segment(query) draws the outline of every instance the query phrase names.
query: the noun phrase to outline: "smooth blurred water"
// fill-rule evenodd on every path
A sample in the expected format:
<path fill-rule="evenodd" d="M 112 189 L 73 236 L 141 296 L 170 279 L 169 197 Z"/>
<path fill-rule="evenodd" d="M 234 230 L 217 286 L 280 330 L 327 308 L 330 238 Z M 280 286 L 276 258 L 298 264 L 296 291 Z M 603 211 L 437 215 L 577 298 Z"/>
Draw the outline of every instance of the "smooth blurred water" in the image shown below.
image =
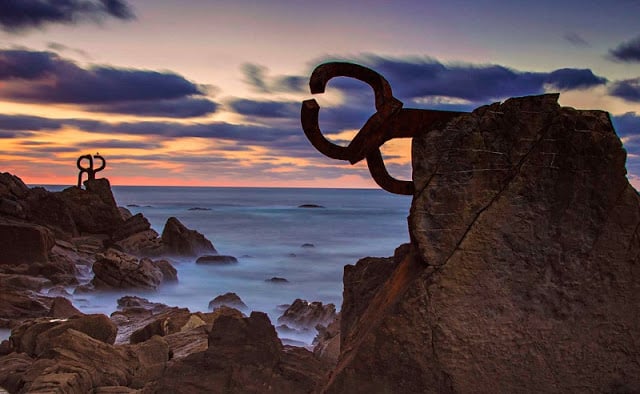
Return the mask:
<path fill-rule="evenodd" d="M 193 259 L 171 260 L 178 271 L 179 283 L 160 287 L 156 292 L 122 291 L 110 293 L 84 294 L 73 297 L 74 305 L 85 312 L 111 314 L 116 308 L 116 299 L 123 295 L 140 295 L 153 301 L 175 306 L 187 307 L 192 311 L 207 311 L 209 301 L 218 295 L 235 291 L 251 309 L 268 313 L 274 325 L 282 312 L 277 305 L 290 304 L 297 298 L 335 304 L 339 311 L 342 300 L 342 277 L 344 265 L 355 264 L 361 257 L 372 256 L 386 257 L 392 255 L 395 248 L 409 239 L 406 220 L 411 202 L 411 197 L 393 195 L 381 190 L 369 189 L 235 188 L 137 187 L 115 186 L 113 192 L 118 205 L 127 207 L 133 214 L 142 212 L 157 232 L 161 233 L 167 219 L 172 216 L 177 217 L 183 224 L 204 234 L 214 245 L 220 254 L 236 256 L 239 260 L 237 264 L 221 266 L 197 265 Z M 286 278 L 289 283 L 273 283 L 265 281 L 273 276 Z M 324 208 L 298 208 L 302 204 L 318 204 Z M 208 210 L 189 210 L 189 208 L 202 208 Z M 301 247 L 312 243 L 315 247 Z M 47 186 L 51 191 L 60 189 Z M 310 338 L 298 338 L 308 342 Z"/>

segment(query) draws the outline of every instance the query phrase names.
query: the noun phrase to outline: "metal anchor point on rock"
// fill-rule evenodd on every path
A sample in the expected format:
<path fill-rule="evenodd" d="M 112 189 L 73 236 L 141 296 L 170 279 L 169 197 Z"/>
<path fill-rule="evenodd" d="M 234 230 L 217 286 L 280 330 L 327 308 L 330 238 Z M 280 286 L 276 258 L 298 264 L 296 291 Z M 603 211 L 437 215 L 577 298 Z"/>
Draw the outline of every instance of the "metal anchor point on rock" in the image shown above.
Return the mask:
<path fill-rule="evenodd" d="M 371 175 L 378 185 L 385 190 L 395 194 L 414 195 L 414 186 L 412 181 L 399 180 L 391 176 L 386 169 L 379 146 L 394 138 L 410 138 L 421 132 L 427 132 L 437 126 L 445 123 L 466 112 L 411 109 L 403 108 L 403 103 L 394 97 L 388 81 L 378 73 L 366 67 L 357 64 L 344 62 L 330 62 L 319 65 L 312 73 L 309 84 L 312 94 L 323 93 L 329 80 L 335 77 L 350 77 L 366 83 L 374 90 L 376 112 L 369 118 L 348 146 L 339 146 L 326 139 L 319 127 L 318 116 L 320 107 L 315 99 L 304 100 L 301 109 L 301 122 L 305 135 L 316 149 L 330 158 L 349 161 L 352 165 L 365 158 Z"/>
<path fill-rule="evenodd" d="M 95 173 L 101 171 L 105 168 L 106 164 L 106 160 L 99 153 L 95 153 L 97 154 L 92 156 L 89 154 L 80 156 L 77 160 L 77 167 L 79 171 L 77 188 L 81 188 L 82 183 L 82 179 L 83 173 L 87 173 L 87 180 L 95 180 Z M 102 161 L 101 165 L 97 168 L 94 169 L 94 158 Z M 82 161 L 88 159 L 89 163 L 88 167 L 82 167 Z"/>

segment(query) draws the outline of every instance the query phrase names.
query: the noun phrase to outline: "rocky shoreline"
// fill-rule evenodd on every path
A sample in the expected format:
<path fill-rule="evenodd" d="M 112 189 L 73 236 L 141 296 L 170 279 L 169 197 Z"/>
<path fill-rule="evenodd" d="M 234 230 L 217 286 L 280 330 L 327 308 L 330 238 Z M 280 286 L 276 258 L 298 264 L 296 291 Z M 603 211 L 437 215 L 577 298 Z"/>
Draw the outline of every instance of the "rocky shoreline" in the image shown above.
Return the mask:
<path fill-rule="evenodd" d="M 11 329 L 11 337 L 0 344 L 0 386 L 10 392 L 43 392 L 59 390 L 63 392 L 163 392 L 169 387 L 171 371 L 189 368 L 190 355 L 207 352 L 213 342 L 221 342 L 219 353 L 237 352 L 251 342 L 255 342 L 256 354 L 250 357 L 243 351 L 239 360 L 229 359 L 226 368 L 238 363 L 243 365 L 255 356 L 261 363 L 266 357 L 283 372 L 277 384 L 297 392 L 303 385 L 309 391 L 337 358 L 336 351 L 319 350 L 327 341 L 324 335 L 319 335 L 317 356 L 307 347 L 283 346 L 267 316 L 260 312 L 251 312 L 235 293 L 222 294 L 211 301 L 208 313 L 151 302 L 138 296 L 124 296 L 118 300 L 118 308 L 109 316 L 101 314 L 84 314 L 72 304 L 70 291 L 75 295 L 119 289 L 155 290 L 166 283 L 179 281 L 178 272 L 171 262 L 172 258 L 191 257 L 199 263 L 227 264 L 236 261 L 233 256 L 219 255 L 211 242 L 198 232 L 187 228 L 176 218 L 168 218 L 161 235 L 155 232 L 142 214 L 132 215 L 126 208 L 117 206 L 107 179 L 87 180 L 84 189 L 71 187 L 60 192 L 49 192 L 42 188 L 29 188 L 15 175 L 0 172 L 0 328 Z M 286 307 L 278 323 L 279 332 L 323 331 L 336 319 L 335 305 L 297 300 Z M 227 332 L 228 328 L 249 326 L 239 338 L 237 332 Z"/>

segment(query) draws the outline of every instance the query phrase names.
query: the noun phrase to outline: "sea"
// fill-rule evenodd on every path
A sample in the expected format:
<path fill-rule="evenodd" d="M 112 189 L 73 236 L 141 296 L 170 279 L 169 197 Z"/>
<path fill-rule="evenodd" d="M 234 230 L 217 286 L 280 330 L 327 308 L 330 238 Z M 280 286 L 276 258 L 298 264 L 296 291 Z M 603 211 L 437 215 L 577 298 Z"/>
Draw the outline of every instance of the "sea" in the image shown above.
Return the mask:
<path fill-rule="evenodd" d="M 76 307 L 86 313 L 103 313 L 108 315 L 117 310 L 116 300 L 125 295 L 138 295 L 151 301 L 206 312 L 210 301 L 219 295 L 234 291 L 251 310 L 266 312 L 275 326 L 285 307 L 296 299 L 335 304 L 338 311 L 341 307 L 343 286 L 343 267 L 367 256 L 387 257 L 392 255 L 396 247 L 409 241 L 407 220 L 412 197 L 391 194 L 379 189 L 263 188 L 203 187 L 159 187 L 113 186 L 112 191 L 119 206 L 126 207 L 133 214 L 142 213 L 149 221 L 153 229 L 161 233 L 168 217 L 176 217 L 186 226 L 203 234 L 213 243 L 219 254 L 235 256 L 238 260 L 237 264 L 219 265 L 198 265 L 193 258 L 170 259 L 178 273 L 178 283 L 164 284 L 155 291 L 126 290 L 74 295 L 70 298 Z M 311 344 L 315 331 L 299 335 L 287 334 L 293 340 Z M 46 185 L 47 190 L 58 191 L 66 187 Z M 287 282 L 268 282 L 272 277 L 285 278 Z M 320 206 L 315 208 L 301 208 L 306 204 Z"/>

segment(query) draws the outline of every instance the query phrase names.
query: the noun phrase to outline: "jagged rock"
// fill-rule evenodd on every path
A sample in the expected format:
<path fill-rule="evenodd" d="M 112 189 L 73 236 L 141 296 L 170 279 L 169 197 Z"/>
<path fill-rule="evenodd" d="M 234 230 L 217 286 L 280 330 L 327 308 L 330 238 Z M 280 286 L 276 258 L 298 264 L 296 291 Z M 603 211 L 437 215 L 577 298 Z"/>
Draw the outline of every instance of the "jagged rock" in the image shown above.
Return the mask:
<path fill-rule="evenodd" d="M 188 256 L 196 256 L 208 253 L 217 253 L 211 242 L 204 237 L 200 232 L 186 228 L 176 217 L 172 217 L 167 220 L 161 237 L 166 249 L 166 253 L 173 255 Z"/>
<path fill-rule="evenodd" d="M 104 204 L 110 207 L 114 207 L 119 213 L 119 210 L 112 192 L 111 189 L 110 183 L 107 178 L 99 178 L 95 179 L 89 179 L 83 182 L 84 185 L 87 191 L 96 195 L 102 200 Z"/>
<path fill-rule="evenodd" d="M 16 265 L 24 263 L 47 262 L 49 252 L 53 247 L 55 243 L 53 235 L 47 228 L 38 225 L 5 220 L 7 221 L 0 221 L 0 264 L 9 264 Z"/>
<path fill-rule="evenodd" d="M 163 338 L 157 337 L 138 345 L 113 346 L 95 339 L 81 332 L 70 328 L 51 338 L 36 361 L 26 366 L 28 360 L 14 353 L 4 357 L 0 361 L 11 357 L 13 368 L 18 372 L 9 378 L 0 371 L 0 382 L 9 381 L 11 387 L 23 392 L 66 392 L 77 393 L 100 392 L 100 387 L 125 386 L 134 389 L 141 389 L 147 382 L 157 380 L 162 374 L 169 358 L 169 349 Z"/>
<path fill-rule="evenodd" d="M 31 222 L 37 223 L 52 229 L 58 238 L 72 237 L 79 235 L 79 229 L 75 221 L 73 211 L 73 207 L 62 192 L 52 193 L 41 187 L 37 187 L 32 189 L 25 200 L 23 200 L 27 211 L 27 219 Z"/>
<path fill-rule="evenodd" d="M 224 306 L 237 309 L 241 311 L 247 311 L 248 307 L 241 299 L 236 293 L 229 292 L 222 295 L 216 296 L 213 300 L 209 302 L 208 307 L 209 310 L 215 310 Z"/>
<path fill-rule="evenodd" d="M 139 311 L 149 311 L 155 313 L 171 308 L 165 304 L 152 302 L 147 299 L 141 297 L 135 296 L 124 296 L 117 300 L 118 308 L 124 311 L 134 310 Z"/>
<path fill-rule="evenodd" d="M 196 259 L 196 264 L 233 264 L 239 262 L 234 256 L 220 255 L 206 255 L 200 257 Z"/>
<path fill-rule="evenodd" d="M 164 246 L 156 231 L 151 229 L 136 233 L 114 243 L 115 246 L 128 253 L 140 256 L 148 256 L 152 257 L 162 255 L 164 252 Z"/>
<path fill-rule="evenodd" d="M 132 235 L 149 230 L 151 227 L 149 221 L 141 214 L 143 213 L 138 213 L 125 220 L 122 225 L 115 230 L 112 234 L 112 239 L 115 241 L 119 241 L 129 237 Z"/>
<path fill-rule="evenodd" d="M 165 260 L 153 260 L 152 263 L 155 266 L 161 271 L 162 275 L 162 282 L 174 282 L 178 280 L 177 271 L 169 261 Z"/>
<path fill-rule="evenodd" d="M 39 318 L 24 322 L 20 325 L 12 330 L 10 339 L 14 349 L 19 352 L 23 352 L 28 354 L 33 357 L 40 357 L 43 352 L 50 348 L 52 340 L 67 330 L 72 329 L 83 333 L 99 341 L 109 344 L 113 344 L 115 340 L 117 331 L 117 327 L 107 316 L 100 314 L 94 314 L 92 315 L 80 315 L 72 316 L 66 319 Z"/>
<path fill-rule="evenodd" d="M 0 387 L 6 389 L 11 393 L 15 393 L 19 392 L 23 385 L 22 377 L 33 364 L 34 360 L 25 353 L 14 353 L 16 352 L 0 357 Z"/>
<path fill-rule="evenodd" d="M 118 205 L 118 209 L 120 212 L 123 220 L 126 221 L 132 217 L 133 215 L 130 210 L 125 207 L 119 206 Z"/>
<path fill-rule="evenodd" d="M 640 392 L 640 349 L 630 333 L 640 332 L 640 273 L 637 269 L 640 253 L 640 197 L 625 178 L 625 153 L 606 113 L 558 107 L 555 95 L 519 98 L 480 108 L 430 132 L 420 134 L 413 138 L 413 176 L 416 188 L 408 226 L 414 246 L 383 283 L 374 277 L 374 294 L 357 318 L 347 319 L 348 299 L 344 301 L 342 326 L 352 323 L 336 369 L 324 390 L 328 393 L 342 393 L 356 387 L 363 392 Z"/>
<path fill-rule="evenodd" d="M 0 304 L 0 319 L 14 320 L 19 319 L 47 316 L 50 310 L 53 299 L 49 297 L 44 296 L 32 291 L 20 289 L 14 290 L 4 288 L 1 289 Z"/>
<path fill-rule="evenodd" d="M 314 347 L 313 350 L 315 356 L 333 364 L 337 363 L 340 353 L 340 336 L 341 314 L 338 314 L 335 320 L 326 327 L 322 326 L 317 326 L 318 333 L 313 342 Z"/>
<path fill-rule="evenodd" d="M 14 200 L 23 199 L 29 193 L 30 189 L 20 178 L 16 176 L 6 172 L 2 172 L 0 175 L 0 197 L 13 199 Z"/>
<path fill-rule="evenodd" d="M 0 289 L 23 289 L 32 290 L 37 292 L 42 290 L 45 287 L 51 286 L 52 282 L 48 279 L 41 277 L 34 277 L 29 275 L 13 274 L 6 274 L 0 273 Z"/>
<path fill-rule="evenodd" d="M 84 315 L 81 311 L 74 307 L 72 303 L 67 299 L 63 297 L 55 297 L 52 302 L 52 304 L 48 316 L 61 319 L 66 319 L 71 317 Z"/>
<path fill-rule="evenodd" d="M 284 349 L 266 315 L 260 312 L 253 312 L 250 317 L 220 316 L 214 321 L 209 334 L 207 351 L 194 353 L 171 364 L 159 380 L 146 387 L 149 392 L 178 392 L 247 393 L 269 392 L 280 393 L 307 393 L 312 391 L 328 369 L 327 365 L 313 357 L 312 353 L 304 349 Z"/>
<path fill-rule="evenodd" d="M 68 207 L 70 213 L 77 228 L 80 233 L 99 234 L 110 234 L 120 227 L 124 222 L 111 193 L 107 179 L 100 178 L 91 183 L 93 186 L 87 190 L 80 189 L 76 187 L 70 187 L 59 193 Z"/>
<path fill-rule="evenodd" d="M 336 309 L 334 304 L 323 305 L 323 303 L 318 301 L 309 303 L 305 300 L 300 299 L 296 299 L 290 307 L 278 318 L 277 322 L 293 328 L 306 330 L 313 329 L 318 325 L 327 326 L 336 318 Z"/>
<path fill-rule="evenodd" d="M 161 269 L 155 265 L 151 260 L 146 258 L 140 259 L 128 254 L 110 248 L 106 253 L 97 255 L 93 268 L 95 276 L 91 282 L 96 289 L 121 288 L 140 288 L 155 289 L 159 286 L 163 279 L 163 274 Z"/>

